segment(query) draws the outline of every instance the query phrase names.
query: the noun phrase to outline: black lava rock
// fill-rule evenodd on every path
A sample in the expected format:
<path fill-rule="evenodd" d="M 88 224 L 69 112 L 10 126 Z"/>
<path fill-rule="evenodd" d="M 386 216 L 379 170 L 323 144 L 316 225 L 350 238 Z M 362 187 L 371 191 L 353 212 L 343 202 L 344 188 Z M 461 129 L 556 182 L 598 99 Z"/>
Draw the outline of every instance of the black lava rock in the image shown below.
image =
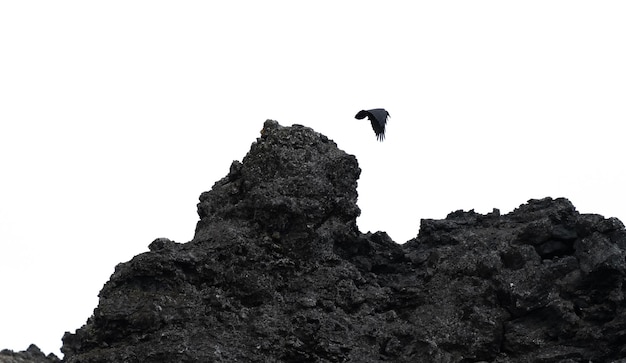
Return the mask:
<path fill-rule="evenodd" d="M 56 356 L 52 353 L 46 356 L 36 345 L 32 344 L 25 351 L 15 352 L 11 350 L 5 349 L 0 352 L 0 363 L 58 363 L 62 361 Z"/>
<path fill-rule="evenodd" d="M 383 232 L 361 234 L 357 227 L 357 181 L 360 171 L 355 157 L 338 149 L 334 142 L 304 126 L 283 127 L 268 119 L 261 135 L 241 164 L 233 161 L 229 174 L 200 196 L 198 223 L 193 241 L 181 244 L 165 239 L 154 240 L 148 251 L 118 266 L 100 293 L 100 301 L 91 318 L 73 334 L 65 333 L 63 348 L 65 362 L 384 362 L 611 362 L 626 356 L 625 274 L 626 270 L 626 232 L 620 220 L 580 214 L 566 198 L 533 200 L 506 215 L 456 211 L 443 220 L 423 220 L 417 238 L 399 246 Z"/>

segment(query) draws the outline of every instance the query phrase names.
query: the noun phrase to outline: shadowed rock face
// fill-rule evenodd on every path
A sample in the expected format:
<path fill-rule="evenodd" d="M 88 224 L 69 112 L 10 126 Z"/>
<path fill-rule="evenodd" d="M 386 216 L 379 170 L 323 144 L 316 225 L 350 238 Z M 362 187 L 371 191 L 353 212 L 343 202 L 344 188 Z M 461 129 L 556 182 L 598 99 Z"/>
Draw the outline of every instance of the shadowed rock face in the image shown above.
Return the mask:
<path fill-rule="evenodd" d="M 65 362 L 381 362 L 560 362 L 614 361 L 626 355 L 626 322 L 624 291 L 626 233 L 620 220 L 579 214 L 567 199 L 532 200 L 506 215 L 456 211 L 443 220 L 422 220 L 419 236 L 403 245 L 395 244 L 384 232 L 361 234 L 356 227 L 358 166 L 355 158 L 338 149 L 332 141 L 304 126 L 283 127 L 268 119 L 260 137 L 242 162 L 233 162 L 229 174 L 201 196 L 198 211 L 200 217 L 193 240 L 183 245 L 166 239 L 155 239 L 148 251 L 119 266 L 104 287 L 93 316 L 75 334 L 65 333 L 63 348 Z"/>

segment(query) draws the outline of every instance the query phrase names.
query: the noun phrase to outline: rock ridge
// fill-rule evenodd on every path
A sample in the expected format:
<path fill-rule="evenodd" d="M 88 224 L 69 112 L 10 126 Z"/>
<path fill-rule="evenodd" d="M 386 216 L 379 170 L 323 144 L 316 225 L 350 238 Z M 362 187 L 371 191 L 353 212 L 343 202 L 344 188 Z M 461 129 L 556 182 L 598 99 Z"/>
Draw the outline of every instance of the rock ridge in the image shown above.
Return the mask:
<path fill-rule="evenodd" d="M 64 362 L 379 362 L 623 362 L 626 355 L 626 324 L 624 282 L 626 271 L 626 230 L 618 219 L 578 213 L 570 201 L 563 198 L 532 199 L 509 214 L 455 211 L 442 220 L 423 219 L 417 237 L 402 245 L 394 243 L 385 232 L 361 233 L 357 227 L 357 182 L 360 171 L 355 157 L 338 149 L 334 141 L 302 125 L 284 127 L 269 119 L 243 162 L 233 162 L 227 175 L 199 197 L 198 212 L 200 218 L 192 242 L 178 243 L 161 237 L 149 244 L 149 251 L 119 265 L 100 293 L 99 305 L 83 327 L 63 337 Z"/>

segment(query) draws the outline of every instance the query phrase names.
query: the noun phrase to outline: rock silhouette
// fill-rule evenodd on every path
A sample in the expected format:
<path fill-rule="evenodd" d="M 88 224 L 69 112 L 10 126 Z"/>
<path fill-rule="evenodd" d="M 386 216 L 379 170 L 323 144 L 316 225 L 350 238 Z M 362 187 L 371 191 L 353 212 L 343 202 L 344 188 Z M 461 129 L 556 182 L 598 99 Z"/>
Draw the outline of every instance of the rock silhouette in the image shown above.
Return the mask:
<path fill-rule="evenodd" d="M 626 271 L 626 230 L 618 219 L 579 213 L 566 198 L 530 200 L 509 214 L 455 211 L 442 220 L 423 219 L 417 237 L 400 246 L 382 232 L 362 234 L 357 227 L 357 181 L 360 171 L 355 157 L 342 151 L 328 138 L 304 126 L 283 127 L 268 119 L 261 134 L 241 163 L 234 161 L 228 174 L 200 197 L 199 218 L 193 241 L 181 244 L 161 237 L 149 245 L 149 251 L 119 265 L 100 293 L 99 305 L 83 327 L 63 337 L 64 361 L 73 363 L 110 362 L 583 362 L 625 362 L 626 353 L 625 275 Z"/>
<path fill-rule="evenodd" d="M 24 351 L 16 352 L 6 349 L 0 351 L 0 363 L 58 363 L 62 361 L 55 355 L 51 354 L 45 355 L 36 345 L 32 344 Z"/>

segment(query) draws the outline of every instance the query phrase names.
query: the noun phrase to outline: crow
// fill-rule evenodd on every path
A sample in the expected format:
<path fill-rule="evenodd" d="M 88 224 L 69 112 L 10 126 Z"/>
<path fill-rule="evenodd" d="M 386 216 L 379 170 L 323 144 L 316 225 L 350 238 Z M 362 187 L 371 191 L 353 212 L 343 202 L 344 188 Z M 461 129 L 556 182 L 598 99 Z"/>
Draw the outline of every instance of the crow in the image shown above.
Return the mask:
<path fill-rule="evenodd" d="M 366 110 L 362 110 L 357 113 L 355 117 L 357 119 L 363 119 L 367 116 L 370 121 L 373 129 L 376 134 L 376 136 L 379 141 L 383 141 L 385 136 L 385 127 L 387 119 L 390 115 L 385 109 L 381 108 L 375 108 L 377 109 Z"/>

